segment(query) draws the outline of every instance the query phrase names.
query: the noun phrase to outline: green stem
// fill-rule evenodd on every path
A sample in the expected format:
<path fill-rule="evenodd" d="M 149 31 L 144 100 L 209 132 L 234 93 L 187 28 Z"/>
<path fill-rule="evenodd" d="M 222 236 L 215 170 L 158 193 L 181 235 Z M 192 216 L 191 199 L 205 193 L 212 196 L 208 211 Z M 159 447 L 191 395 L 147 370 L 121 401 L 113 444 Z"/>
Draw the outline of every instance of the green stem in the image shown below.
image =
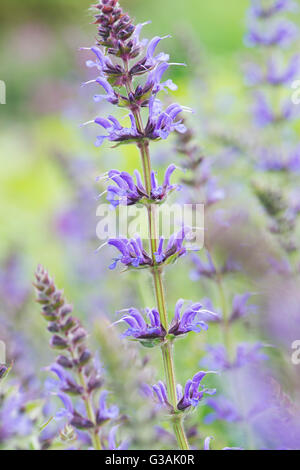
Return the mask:
<path fill-rule="evenodd" d="M 162 351 L 164 367 L 167 385 L 168 394 L 169 396 L 170 402 L 175 410 L 177 409 L 177 399 L 176 388 L 175 373 L 173 359 L 173 350 L 172 352 L 173 344 L 167 342 L 162 345 Z"/>
<path fill-rule="evenodd" d="M 173 419 L 173 427 L 180 449 L 185 450 L 189 450 L 189 446 L 184 430 L 183 425 L 183 421 L 182 417 L 177 417 Z"/>
<path fill-rule="evenodd" d="M 173 355 L 173 343 L 167 342 L 162 345 L 162 351 L 164 367 L 167 385 L 168 394 L 170 402 L 175 410 L 177 410 L 177 402 L 176 383 L 174 366 Z M 181 450 L 189 450 L 189 446 L 187 438 L 185 432 L 183 423 L 183 419 L 180 415 L 175 413 L 172 419 L 173 429 L 179 446 Z"/>

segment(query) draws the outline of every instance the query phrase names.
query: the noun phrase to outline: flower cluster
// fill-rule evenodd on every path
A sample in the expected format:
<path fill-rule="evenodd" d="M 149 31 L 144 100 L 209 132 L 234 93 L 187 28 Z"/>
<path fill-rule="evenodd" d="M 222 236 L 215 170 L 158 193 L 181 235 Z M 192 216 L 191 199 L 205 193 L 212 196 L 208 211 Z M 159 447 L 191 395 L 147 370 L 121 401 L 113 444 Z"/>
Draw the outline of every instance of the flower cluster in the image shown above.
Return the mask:
<path fill-rule="evenodd" d="M 89 60 L 86 65 L 97 69 L 98 77 L 88 82 L 100 85 L 105 92 L 94 96 L 96 103 L 105 100 L 115 106 L 127 109 L 131 127 L 123 127 L 116 116 L 98 117 L 93 121 L 104 129 L 104 133 L 97 137 L 96 145 L 101 146 L 105 139 L 117 145 L 131 143 L 135 143 L 139 149 L 143 168 L 143 181 L 138 171 L 135 171 L 135 182 L 131 175 L 124 171 L 110 170 L 105 177 L 112 182 L 107 191 L 107 198 L 113 207 L 124 205 L 145 204 L 148 215 L 148 227 L 150 251 L 146 251 L 139 235 L 131 239 L 121 237 L 109 239 L 108 245 L 115 247 L 120 253 L 109 268 L 114 270 L 119 262 L 127 268 L 149 268 L 154 281 L 157 309 L 146 309 L 147 320 L 142 313 L 135 308 L 127 309 L 119 322 L 125 322 L 129 327 L 124 334 L 149 347 L 161 343 L 162 353 L 165 362 L 168 394 L 165 390 L 165 398 L 175 410 L 176 383 L 174 375 L 172 343 L 174 338 L 192 331 L 198 332 L 208 327 L 201 316 L 203 310 L 201 304 L 193 304 L 185 309 L 182 315 L 183 301 L 177 303 L 174 317 L 171 323 L 168 322 L 162 274 L 163 266 L 174 262 L 186 254 L 189 249 L 185 242 L 192 239 L 191 230 L 183 226 L 178 233 L 174 233 L 166 242 L 163 236 L 159 238 L 155 224 L 154 205 L 165 201 L 169 193 L 179 186 L 170 184 L 170 178 L 176 167 L 172 164 L 167 168 L 162 186 L 157 183 L 156 174 L 152 169 L 149 148 L 149 142 L 167 138 L 173 130 L 182 135 L 186 133 L 186 128 L 180 115 L 183 111 L 192 111 L 176 103 L 169 104 L 165 110 L 157 95 L 165 89 L 175 90 L 176 86 L 172 81 L 162 79 L 171 65 L 168 54 L 156 52 L 157 48 L 164 37 L 155 37 L 149 41 L 140 39 L 140 32 L 146 23 L 135 26 L 129 15 L 124 13 L 116 0 L 104 0 L 96 6 L 97 11 L 95 24 L 99 25 L 97 42 L 97 46 L 89 49 L 95 56 L 95 60 Z M 191 385 L 187 385 L 185 393 L 179 396 L 178 410 L 183 411 L 201 399 L 204 392 L 198 391 L 202 377 L 195 376 Z M 174 430 L 181 448 L 185 449 L 189 448 L 182 424 L 182 417 L 174 423 Z"/>
<path fill-rule="evenodd" d="M 192 331 L 198 333 L 204 330 L 205 332 L 208 328 L 207 324 L 202 318 L 214 317 L 214 313 L 204 308 L 202 304 L 198 303 L 188 305 L 181 314 L 185 301 L 181 298 L 177 303 L 175 309 L 175 314 L 170 324 L 169 330 L 167 332 L 161 323 L 159 312 L 155 309 L 146 309 L 146 313 L 147 321 L 142 313 L 138 310 L 134 308 L 126 309 L 122 318 L 114 324 L 126 322 L 129 327 L 122 336 L 128 337 L 132 337 L 138 340 L 144 345 L 148 347 L 159 343 L 165 340 L 166 336 L 172 337 L 176 337 L 184 335 Z"/>
<path fill-rule="evenodd" d="M 267 147 L 261 149 L 259 157 L 258 167 L 264 171 L 275 172 L 283 172 L 290 173 L 288 172 L 296 173 L 300 171 L 300 148 L 299 146 L 291 150 L 289 149 L 278 149 L 280 150 L 265 148 Z"/>
<path fill-rule="evenodd" d="M 248 304 L 251 293 L 238 294 L 234 294 L 230 310 L 228 304 L 223 284 L 227 274 L 236 272 L 237 266 L 230 260 L 219 267 L 213 261 L 211 254 L 208 252 L 208 264 L 204 263 L 200 260 L 194 260 L 197 267 L 195 279 L 207 278 L 212 282 L 214 282 L 219 292 L 221 311 L 216 311 L 211 304 L 210 300 L 202 302 L 208 309 L 212 309 L 216 312 L 214 316 L 206 320 L 212 322 L 219 326 L 223 339 L 223 344 L 208 345 L 207 349 L 208 355 L 201 361 L 201 365 L 217 371 L 228 381 L 231 387 L 237 379 L 235 374 L 243 373 L 246 367 L 255 367 L 268 358 L 263 349 L 264 345 L 260 343 L 244 343 L 232 344 L 231 329 L 233 324 L 242 320 L 252 312 L 256 310 L 254 306 Z M 216 419 L 220 419 L 229 422 L 237 422 L 242 420 L 241 416 L 234 403 L 234 396 L 227 398 L 220 396 L 206 398 L 206 405 L 214 410 L 205 417 L 205 422 L 209 424 Z M 238 269 L 240 272 L 241 268 L 239 265 Z"/>
<path fill-rule="evenodd" d="M 226 261 L 219 269 L 218 272 L 215 265 L 209 252 L 207 250 L 206 254 L 207 258 L 207 262 L 202 261 L 199 256 L 196 255 L 192 256 L 192 260 L 194 265 L 195 265 L 195 269 L 191 273 L 191 279 L 195 281 L 203 277 L 207 278 L 212 279 L 212 278 L 217 279 L 218 275 L 223 275 L 233 273 L 235 273 L 241 269 L 239 265 L 230 257 Z"/>
<path fill-rule="evenodd" d="M 178 258 L 187 254 L 188 250 L 184 243 L 191 230 L 183 227 L 178 233 L 172 235 L 166 244 L 163 236 L 159 240 L 157 252 L 155 252 L 155 261 L 144 249 L 142 240 L 138 235 L 134 238 L 130 239 L 124 238 L 117 238 L 109 239 L 108 244 L 115 247 L 121 254 L 121 256 L 114 259 L 114 261 L 110 267 L 110 269 L 114 270 L 119 262 L 129 269 L 129 267 L 138 268 L 152 267 L 155 265 L 169 264 L 176 261 Z"/>
<path fill-rule="evenodd" d="M 266 67 L 267 67 L 266 71 L 262 70 L 257 64 L 250 63 L 245 66 L 246 75 L 247 83 L 252 86 L 260 85 L 264 83 L 274 86 L 278 86 L 291 83 L 292 80 L 296 78 L 300 67 L 300 59 L 299 55 L 293 55 L 287 67 L 284 69 L 277 64 L 274 58 L 271 58 Z"/>
<path fill-rule="evenodd" d="M 103 386 L 103 379 L 93 357 L 86 344 L 87 333 L 77 318 L 72 315 L 73 309 L 71 305 L 67 304 L 62 291 L 58 290 L 48 273 L 43 267 L 39 266 L 36 272 L 34 285 L 37 293 L 37 302 L 42 305 L 42 316 L 48 323 L 48 329 L 52 336 L 50 342 L 51 347 L 59 353 L 55 363 L 48 368 L 58 379 L 55 384 L 55 389 L 64 406 L 64 410 L 59 415 L 65 417 L 70 425 L 77 430 L 90 432 L 94 448 L 101 448 L 100 429 L 103 424 L 118 417 L 119 412 L 116 406 L 106 407 L 107 391 L 102 391 L 99 398 L 98 406 L 95 406 L 96 393 Z M 73 397 L 81 399 L 75 406 Z"/>
<path fill-rule="evenodd" d="M 141 312 L 135 308 L 131 308 L 126 310 L 126 314 L 118 321 L 114 324 L 117 324 L 123 322 L 127 323 L 129 327 L 123 334 L 124 337 L 133 337 L 141 342 L 146 345 L 151 344 L 155 341 L 163 341 L 167 333 L 161 323 L 159 314 L 156 309 L 147 309 L 146 314 L 149 322 L 148 324 Z"/>
<path fill-rule="evenodd" d="M 101 126 L 107 133 L 98 136 L 96 145 L 100 146 L 106 140 L 118 144 L 144 141 L 144 139 L 151 140 L 166 139 L 172 131 L 185 132 L 185 127 L 178 117 L 181 112 L 189 109 L 176 104 L 171 104 L 164 111 L 161 103 L 157 97 L 158 93 L 166 88 L 173 90 L 177 88 L 171 80 L 161 81 L 164 74 L 170 66 L 168 55 L 163 53 L 156 54 L 156 48 L 164 37 L 155 37 L 149 42 L 140 39 L 140 33 L 142 28 L 146 23 L 135 26 L 129 16 L 122 11 L 117 2 L 103 2 L 95 6 L 101 13 L 96 15 L 96 23 L 99 27 L 99 35 L 97 47 L 88 48 L 95 56 L 95 60 L 88 60 L 87 66 L 96 68 L 99 74 L 97 78 L 88 82 L 100 85 L 106 93 L 94 95 L 95 102 L 105 100 L 112 104 L 129 109 L 130 127 L 123 127 L 115 117 L 110 115 L 106 118 L 99 117 L 92 121 Z M 148 108 L 148 119 L 146 125 L 142 125 L 141 119 L 137 116 L 142 108 Z M 146 81 L 134 86 L 133 80 L 146 74 L 148 75 Z M 110 56 L 120 59 L 119 64 L 112 60 Z M 122 94 L 122 87 L 126 88 L 127 95 Z"/>
<path fill-rule="evenodd" d="M 152 140 L 166 139 L 170 133 L 175 131 L 185 133 L 185 128 L 181 121 L 177 119 L 178 115 L 185 110 L 189 111 L 188 109 L 176 104 L 171 105 L 166 108 L 166 110 L 163 110 L 161 103 L 153 98 L 149 102 L 149 117 L 144 130 L 142 132 L 138 127 L 134 116 L 131 112 L 129 116 L 131 123 L 131 128 L 123 127 L 115 117 L 111 116 L 107 119 L 98 117 L 93 122 L 101 126 L 107 133 L 98 136 L 95 145 L 98 147 L 102 145 L 105 140 L 118 144 L 124 143 L 122 144 L 137 142 L 141 141 L 145 139 Z M 111 101 L 111 95 L 108 94 L 105 98 L 113 104 L 119 104 Z M 103 83 L 103 78 L 100 83 L 105 85 L 108 90 L 108 83 Z M 127 107 L 133 106 L 128 102 Z M 98 94 L 97 100 L 100 99 Z M 99 79 L 95 82 L 99 83 Z"/>
<path fill-rule="evenodd" d="M 192 408 L 196 408 L 199 404 L 203 398 L 205 394 L 210 395 L 214 395 L 217 391 L 214 389 L 204 388 L 201 383 L 204 377 L 209 374 L 214 372 L 205 372 L 201 371 L 194 375 L 192 379 L 188 380 L 183 390 L 182 385 L 177 385 L 177 398 L 178 402 L 176 411 L 186 411 Z M 170 410 L 172 410 L 172 406 L 168 400 L 167 390 L 165 384 L 161 381 L 152 387 L 152 394 L 160 404 Z"/>
<path fill-rule="evenodd" d="M 279 112 L 274 110 L 270 101 L 263 93 L 258 91 L 255 95 L 255 100 L 253 108 L 253 112 L 256 123 L 261 127 L 285 122 L 294 118 L 297 117 L 297 111 L 289 99 L 282 103 L 281 109 Z"/>
<path fill-rule="evenodd" d="M 167 168 L 162 185 L 159 185 L 154 170 L 151 174 L 151 190 L 149 195 L 143 183 L 141 176 L 138 170 L 135 170 L 135 175 L 136 183 L 131 175 L 124 171 L 123 172 L 116 170 L 110 170 L 105 177 L 106 178 L 114 183 L 114 185 L 109 185 L 107 189 L 107 199 L 114 208 L 118 207 L 120 205 L 128 206 L 140 203 L 162 203 L 173 190 L 181 188 L 177 185 L 171 185 L 170 180 L 171 176 L 177 167 L 172 164 Z"/>
<path fill-rule="evenodd" d="M 250 63 L 246 65 L 246 77 L 249 84 L 258 86 L 267 84 L 271 88 L 288 85 L 296 78 L 300 69 L 300 59 L 299 55 L 292 55 L 287 65 L 282 63 L 281 54 L 276 55 L 276 50 L 288 46 L 296 40 L 299 36 L 299 31 L 295 24 L 280 17 L 280 15 L 295 9 L 295 3 L 290 0 L 284 1 L 274 0 L 270 6 L 265 8 L 260 0 L 252 0 L 252 4 L 249 11 L 249 31 L 246 35 L 246 43 L 259 49 L 267 49 L 262 65 Z M 259 126 L 267 126 L 280 122 L 289 121 L 297 116 L 297 111 L 291 102 L 290 98 L 281 104 L 281 111 L 275 110 L 272 101 L 263 91 L 259 90 L 255 96 L 254 116 L 256 121 Z"/>
<path fill-rule="evenodd" d="M 212 346 L 208 346 L 207 350 L 210 355 L 204 362 L 206 366 L 214 368 L 215 370 L 219 370 L 224 371 L 232 369 L 241 368 L 249 364 L 254 364 L 263 360 L 267 360 L 268 356 L 262 352 L 264 345 L 260 343 L 253 344 L 245 343 L 241 343 L 237 345 L 234 359 L 230 358 L 228 352 L 223 345 Z"/>
<path fill-rule="evenodd" d="M 298 30 L 294 23 L 288 21 L 281 18 L 278 19 L 279 14 L 286 13 L 298 8 L 293 0 L 275 0 L 268 6 L 266 8 L 261 0 L 252 0 L 249 10 L 249 31 L 246 36 L 246 40 L 250 45 L 255 46 L 260 45 L 268 47 L 273 46 L 286 46 L 298 36 Z"/>
<path fill-rule="evenodd" d="M 285 47 L 289 45 L 293 41 L 297 35 L 297 30 L 296 26 L 292 23 L 286 21 L 282 21 L 275 29 L 272 29 L 266 33 L 264 33 L 257 28 L 252 27 L 246 37 L 248 44 L 254 46 L 261 45 L 266 47 L 277 46 Z"/>

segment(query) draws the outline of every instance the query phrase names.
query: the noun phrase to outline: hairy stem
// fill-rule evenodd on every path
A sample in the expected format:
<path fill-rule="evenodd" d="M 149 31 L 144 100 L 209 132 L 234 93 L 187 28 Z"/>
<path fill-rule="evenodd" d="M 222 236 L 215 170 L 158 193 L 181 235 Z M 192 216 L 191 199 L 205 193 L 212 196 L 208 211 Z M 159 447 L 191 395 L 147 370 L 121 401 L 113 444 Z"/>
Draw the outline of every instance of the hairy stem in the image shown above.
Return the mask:
<path fill-rule="evenodd" d="M 173 427 L 180 449 L 185 450 L 189 450 L 189 446 L 184 430 L 182 417 L 177 417 L 173 419 Z"/>

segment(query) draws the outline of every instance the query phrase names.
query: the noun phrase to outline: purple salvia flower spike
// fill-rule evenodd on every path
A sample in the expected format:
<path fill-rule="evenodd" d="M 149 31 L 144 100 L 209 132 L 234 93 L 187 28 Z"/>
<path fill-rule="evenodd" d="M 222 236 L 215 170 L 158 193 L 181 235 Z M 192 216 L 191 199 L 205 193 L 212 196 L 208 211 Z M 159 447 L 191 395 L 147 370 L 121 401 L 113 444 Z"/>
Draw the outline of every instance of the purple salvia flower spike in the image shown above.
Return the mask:
<path fill-rule="evenodd" d="M 48 323 L 48 330 L 53 334 L 50 344 L 53 349 L 63 350 L 63 354 L 57 357 L 55 364 L 50 366 L 49 370 L 57 376 L 58 380 L 53 383 L 55 392 L 65 407 L 56 415 L 60 418 L 67 419 L 68 423 L 79 433 L 82 431 L 89 432 L 95 450 L 101 450 L 102 448 L 98 425 L 98 416 L 93 404 L 96 392 L 102 387 L 103 382 L 98 369 L 96 363 L 87 347 L 86 340 L 87 334 L 81 325 L 79 320 L 71 315 L 73 308 L 67 304 L 62 292 L 58 290 L 46 270 L 39 265 L 35 275 L 35 284 L 37 295 L 37 302 L 42 305 L 42 315 Z M 106 410 L 105 421 L 117 418 L 118 414 L 116 406 Z M 73 404 L 69 396 L 77 397 Z"/>
<path fill-rule="evenodd" d="M 128 109 L 131 127 L 123 127 L 117 119 L 112 116 L 105 120 L 95 119 L 97 123 L 106 130 L 105 135 L 98 136 L 96 145 L 101 145 L 106 139 L 116 145 L 134 143 L 138 146 L 143 162 L 143 181 L 138 171 L 134 171 L 136 183 L 127 172 L 115 172 L 108 176 L 114 184 L 108 185 L 107 198 L 113 207 L 120 205 L 145 204 L 149 215 L 149 228 L 154 225 L 152 205 L 163 203 L 171 191 L 179 187 L 170 183 L 171 177 L 176 168 L 172 163 L 165 172 L 163 183 L 157 182 L 156 172 L 152 170 L 149 152 L 149 142 L 168 138 L 172 132 L 185 133 L 186 128 L 179 115 L 184 111 L 192 111 L 176 103 L 170 104 L 165 110 L 156 95 L 167 88 L 173 90 L 178 87 L 169 79 L 163 82 L 163 77 L 171 64 L 167 54 L 156 52 L 159 43 L 168 36 L 162 37 L 157 36 L 149 41 L 140 41 L 140 33 L 144 24 L 135 26 L 128 14 L 124 14 L 116 0 L 102 0 L 96 7 L 97 11 L 95 23 L 98 27 L 97 46 L 101 46 L 101 52 L 96 50 L 97 66 L 101 76 L 96 80 L 105 90 L 104 98 L 111 103 Z M 171 264 L 188 252 L 185 246 L 188 230 L 183 227 L 179 232 L 171 236 L 166 246 L 162 236 L 157 244 L 158 236 L 149 230 L 151 241 L 149 254 L 144 248 L 141 239 L 137 237 L 133 239 L 113 238 L 108 241 L 108 245 L 113 246 L 120 252 L 120 256 L 116 258 L 110 268 L 114 269 L 119 261 L 124 267 L 139 269 L 148 268 L 154 279 L 156 303 L 160 308 L 145 311 L 147 321 L 141 312 L 135 309 L 129 309 L 120 321 L 126 323 L 129 327 L 124 334 L 133 338 L 148 347 L 161 346 L 165 356 L 167 386 L 161 381 L 152 389 L 160 403 L 166 407 L 169 413 L 180 412 L 191 406 L 191 397 L 186 397 L 188 403 L 180 408 L 176 402 L 176 382 L 170 369 L 173 359 L 170 344 L 179 335 L 192 331 L 199 331 L 206 326 L 199 316 L 202 311 L 200 305 L 186 310 L 180 319 L 180 308 L 169 326 L 163 291 L 162 271 L 165 264 Z M 188 442 L 180 419 L 176 425 L 178 441 L 181 448 L 188 449 Z M 146 75 L 145 79 L 136 84 L 140 75 Z M 183 399 L 180 392 L 177 401 Z M 113 441 L 109 447 L 116 448 Z M 99 100 L 104 99 L 101 94 Z"/>

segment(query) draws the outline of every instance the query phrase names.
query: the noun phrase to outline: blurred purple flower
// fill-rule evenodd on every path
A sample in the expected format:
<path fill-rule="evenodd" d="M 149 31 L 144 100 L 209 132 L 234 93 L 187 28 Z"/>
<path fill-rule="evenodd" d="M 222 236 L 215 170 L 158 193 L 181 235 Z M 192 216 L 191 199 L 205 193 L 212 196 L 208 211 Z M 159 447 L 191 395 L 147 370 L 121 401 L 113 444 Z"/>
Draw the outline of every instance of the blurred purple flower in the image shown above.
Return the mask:
<path fill-rule="evenodd" d="M 218 273 L 210 253 L 206 250 L 207 262 L 202 261 L 199 256 L 195 255 L 192 256 L 192 260 L 194 264 L 196 269 L 191 272 L 191 280 L 196 281 L 204 277 L 211 279 L 216 279 L 219 274 L 223 275 L 236 272 L 240 270 L 239 266 L 230 256 L 226 261 L 219 269 Z"/>
<path fill-rule="evenodd" d="M 29 436 L 33 429 L 33 423 L 25 412 L 24 414 L 24 409 L 28 401 L 26 394 L 21 391 L 21 389 L 13 390 L 11 394 L 1 397 L 0 420 L 0 444 L 16 436 Z"/>
<path fill-rule="evenodd" d="M 268 356 L 261 351 L 264 347 L 264 345 L 260 343 L 253 344 L 245 343 L 237 345 L 234 358 L 230 357 L 226 348 L 222 345 L 212 346 L 208 346 L 207 350 L 210 355 L 205 358 L 202 362 L 205 366 L 218 370 L 224 370 L 235 369 L 243 367 L 249 364 L 256 363 L 268 359 Z"/>
<path fill-rule="evenodd" d="M 214 411 L 206 415 L 204 419 L 205 424 L 212 424 L 215 420 L 219 420 L 226 421 L 231 423 L 240 421 L 242 419 L 237 410 L 234 406 L 232 402 L 225 397 L 221 395 L 217 396 L 219 397 L 209 398 L 206 399 L 206 405 L 214 410 Z"/>
<path fill-rule="evenodd" d="M 287 21 L 282 21 L 278 23 L 274 29 L 270 31 L 261 31 L 255 26 L 250 26 L 249 31 L 246 35 L 245 40 L 247 45 L 252 46 L 264 46 L 268 47 L 275 46 L 288 47 L 292 41 L 296 39 L 298 35 L 298 29 L 294 23 Z"/>
<path fill-rule="evenodd" d="M 29 288 L 24 277 L 22 261 L 21 257 L 17 254 L 13 254 L 8 257 L 0 267 L 0 296 L 7 305 L 7 308 L 12 308 L 15 310 L 21 308 L 24 304 L 28 298 L 29 294 Z"/>
<path fill-rule="evenodd" d="M 300 171 L 300 146 L 297 146 L 296 148 L 288 152 L 281 151 L 277 149 L 271 149 L 265 148 L 260 151 L 260 157 L 258 165 L 259 168 L 265 171 L 272 171 L 276 172 L 279 171 L 296 172 Z"/>
<path fill-rule="evenodd" d="M 207 182 L 205 190 L 205 205 L 208 207 L 213 205 L 225 199 L 225 191 L 217 186 L 217 182 L 216 179 L 212 179 Z"/>
<path fill-rule="evenodd" d="M 129 142 L 137 142 L 144 139 L 154 140 L 165 139 L 169 136 L 170 133 L 176 131 L 182 133 L 186 132 L 186 129 L 181 120 L 177 120 L 178 115 L 184 111 L 192 111 L 188 108 L 183 107 L 178 104 L 173 104 L 168 106 L 165 111 L 163 111 L 161 102 L 157 99 L 151 98 L 149 102 L 149 117 L 144 132 L 138 131 L 135 119 L 132 113 L 129 113 L 131 124 L 130 128 L 123 127 L 117 119 L 111 115 L 106 118 L 99 117 L 94 120 L 87 123 L 86 124 L 93 122 L 104 128 L 108 134 L 98 136 L 95 144 L 97 147 L 101 146 L 106 139 L 117 144 Z"/>
<path fill-rule="evenodd" d="M 106 401 L 108 395 L 108 391 L 104 390 L 103 390 L 100 395 L 99 402 L 99 407 L 96 414 L 96 421 L 98 425 L 101 425 L 108 421 L 113 420 L 115 420 L 119 415 L 119 410 L 118 406 L 114 405 L 107 407 Z"/>
<path fill-rule="evenodd" d="M 296 78 L 300 69 L 300 55 L 294 55 L 291 59 L 286 69 L 282 71 L 279 67 L 275 60 L 270 60 L 268 64 L 267 74 L 266 78 L 268 82 L 272 85 L 281 85 L 290 83 L 294 79 Z"/>
<path fill-rule="evenodd" d="M 262 19 L 266 19 L 271 17 L 277 14 L 277 13 L 293 11 L 298 7 L 296 3 L 292 0 L 275 0 L 268 6 L 264 7 L 262 0 L 251 0 L 250 14 L 258 18 Z"/>
<path fill-rule="evenodd" d="M 266 83 L 275 86 L 283 85 L 291 83 L 298 75 L 300 68 L 300 58 L 298 54 L 293 56 L 290 60 L 288 65 L 284 68 L 272 57 L 267 64 L 266 72 L 264 72 L 263 68 L 257 64 L 249 63 L 245 65 L 245 75 L 247 84 L 251 86 L 255 86 L 260 85 Z"/>
<path fill-rule="evenodd" d="M 209 400 L 209 405 L 213 408 L 212 419 L 231 420 L 233 419 L 236 424 L 241 423 L 242 429 L 247 428 L 248 434 L 251 434 L 253 442 L 249 443 L 245 442 L 245 445 L 255 449 L 259 448 L 264 449 L 298 449 L 299 445 L 300 428 L 299 423 L 299 411 L 296 403 L 295 405 L 272 376 L 270 372 L 265 368 L 264 363 L 255 363 L 246 367 L 235 369 L 226 374 L 230 374 L 230 382 L 234 384 L 234 389 L 228 388 L 228 399 L 224 399 L 218 400 L 219 398 Z"/>
<path fill-rule="evenodd" d="M 250 313 L 255 311 L 256 310 L 255 306 L 251 305 L 251 306 L 247 305 L 247 303 L 252 294 L 248 293 L 246 293 L 239 295 L 240 294 L 235 295 L 232 302 L 232 309 L 231 314 L 229 318 L 229 322 L 233 322 L 239 319 L 244 317 Z"/>
<path fill-rule="evenodd" d="M 249 292 L 244 294 L 237 294 L 233 297 L 232 304 L 231 312 L 228 319 L 228 322 L 231 323 L 243 318 L 249 314 L 256 312 L 256 305 L 246 305 L 251 295 Z M 221 324 L 223 321 L 223 317 L 222 313 L 217 310 L 213 305 L 210 299 L 205 298 L 200 301 L 204 308 L 201 315 L 201 319 L 206 322 L 212 323 L 216 322 Z"/>
<path fill-rule="evenodd" d="M 122 442 L 118 445 L 116 442 L 116 437 L 119 426 L 115 426 L 111 428 L 111 429 L 108 436 L 108 448 L 105 450 L 128 450 L 129 442 L 126 440 Z"/>
<path fill-rule="evenodd" d="M 276 118 L 271 107 L 270 106 L 264 94 L 260 93 L 257 93 L 255 97 L 254 110 L 254 117 L 257 124 L 259 126 L 263 127 L 268 125 L 276 121 Z"/>

